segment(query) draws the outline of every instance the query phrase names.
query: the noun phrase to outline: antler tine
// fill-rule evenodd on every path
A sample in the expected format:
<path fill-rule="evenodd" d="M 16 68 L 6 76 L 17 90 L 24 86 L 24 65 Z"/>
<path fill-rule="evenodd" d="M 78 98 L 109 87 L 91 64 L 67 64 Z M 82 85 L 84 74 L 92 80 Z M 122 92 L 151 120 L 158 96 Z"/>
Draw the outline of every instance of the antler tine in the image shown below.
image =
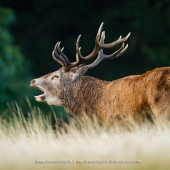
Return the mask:
<path fill-rule="evenodd" d="M 92 53 L 89 55 L 85 57 L 83 57 L 83 60 L 86 61 L 93 59 L 98 53 L 100 50 L 101 50 L 99 41 L 100 37 L 104 22 L 102 22 L 97 33 L 95 41 L 95 47 Z"/>
<path fill-rule="evenodd" d="M 121 34 L 119 38 L 117 41 L 121 39 L 122 38 Z"/>
<path fill-rule="evenodd" d="M 79 35 L 79 36 L 76 43 L 76 50 L 78 54 L 79 59 L 81 64 L 95 57 L 98 53 L 100 49 L 100 46 L 99 41 L 101 33 L 103 26 L 104 23 L 102 21 L 102 24 L 100 26 L 96 36 L 95 43 L 95 47 L 92 53 L 89 55 L 85 57 L 82 57 L 82 56 L 79 49 L 79 43 L 81 35 Z"/>
<path fill-rule="evenodd" d="M 52 56 L 54 60 L 64 67 L 66 66 L 66 64 L 62 57 L 60 56 L 58 55 L 60 54 L 58 54 L 56 49 L 59 42 L 57 42 L 54 48 L 54 51 L 52 52 Z M 62 51 L 64 49 L 63 47 Z"/>
<path fill-rule="evenodd" d="M 105 31 L 103 31 L 101 35 L 100 43 L 104 44 L 102 43 L 104 43 L 105 35 Z M 101 49 L 100 52 L 103 52 L 103 49 Z"/>
<path fill-rule="evenodd" d="M 122 54 L 126 51 L 127 47 L 129 46 L 127 44 L 125 48 L 124 47 L 124 43 L 123 43 L 120 49 L 115 52 L 114 53 L 110 55 L 106 55 L 102 54 L 104 58 L 104 59 L 109 60 L 119 57 L 120 55 L 119 56 L 120 52 Z M 122 53 L 123 50 L 124 52 Z M 124 50 L 124 49 L 125 49 L 125 50 Z"/>
<path fill-rule="evenodd" d="M 120 57 L 127 49 L 128 47 L 128 43 L 123 50 L 118 54 L 117 54 L 115 58 Z M 123 42 L 123 44 L 124 44 L 124 43 Z"/>
<path fill-rule="evenodd" d="M 62 66 L 64 67 L 64 64 L 58 59 L 57 58 L 54 53 L 54 52 L 53 50 L 52 55 L 53 59 Z"/>
<path fill-rule="evenodd" d="M 65 60 L 66 66 L 65 65 L 66 68 L 71 64 L 67 57 L 65 55 L 60 48 L 60 43 L 61 43 L 60 41 L 57 45 L 57 50 L 58 50 L 60 54 L 63 58 Z"/>
<path fill-rule="evenodd" d="M 121 43 L 125 41 L 128 39 L 128 37 L 130 36 L 131 32 L 125 37 L 124 38 L 121 38 L 121 35 L 120 38 L 116 41 L 112 43 L 109 43 L 109 44 L 105 44 L 104 43 L 100 45 L 100 48 L 102 49 L 102 48 L 110 48 L 118 44 Z M 121 38 L 121 39 L 120 38 Z"/>
<path fill-rule="evenodd" d="M 100 46 L 99 41 L 101 33 L 103 26 L 104 22 L 102 22 L 97 33 L 95 41 L 95 44 L 97 47 Z"/>
<path fill-rule="evenodd" d="M 83 60 L 82 56 L 80 52 L 81 47 L 80 49 L 79 45 L 81 34 L 80 34 L 77 39 L 76 44 L 76 49 L 78 56 L 77 55 L 78 59 L 77 57 L 78 60 L 76 61 L 81 62 L 82 61 L 83 63 L 82 59 Z"/>

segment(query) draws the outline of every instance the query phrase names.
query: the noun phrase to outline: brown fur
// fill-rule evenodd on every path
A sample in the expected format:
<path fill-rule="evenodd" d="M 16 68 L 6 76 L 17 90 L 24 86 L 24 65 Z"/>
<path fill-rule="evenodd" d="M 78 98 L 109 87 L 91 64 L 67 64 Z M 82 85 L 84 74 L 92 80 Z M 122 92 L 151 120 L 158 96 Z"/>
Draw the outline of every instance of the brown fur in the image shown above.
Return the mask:
<path fill-rule="evenodd" d="M 66 111 L 75 117 L 81 117 L 85 113 L 91 117 L 93 113 L 96 114 L 100 120 L 109 122 L 110 123 L 115 119 L 120 121 L 122 118 L 126 118 L 129 116 L 134 120 L 138 122 L 144 121 L 146 119 L 153 121 L 154 118 L 158 123 L 162 117 L 169 119 L 170 117 L 170 67 L 165 67 L 161 68 L 157 68 L 142 75 L 130 76 L 118 79 L 114 81 L 109 82 L 100 80 L 89 76 L 78 76 L 74 82 L 73 72 L 66 72 L 62 69 L 55 72 L 39 78 L 34 80 L 37 82 L 31 85 L 36 87 L 38 82 L 39 82 L 48 94 L 45 95 L 46 100 L 51 97 L 56 97 L 60 99 Z M 60 73 L 60 82 L 55 84 L 55 85 L 51 83 L 53 75 Z"/>

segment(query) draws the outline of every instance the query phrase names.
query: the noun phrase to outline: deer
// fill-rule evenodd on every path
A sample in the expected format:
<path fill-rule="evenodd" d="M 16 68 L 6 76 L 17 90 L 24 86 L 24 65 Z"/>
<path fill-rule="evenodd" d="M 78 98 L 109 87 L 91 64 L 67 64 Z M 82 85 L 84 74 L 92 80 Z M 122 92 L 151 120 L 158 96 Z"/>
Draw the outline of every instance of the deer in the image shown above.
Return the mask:
<path fill-rule="evenodd" d="M 61 106 L 71 115 L 76 118 L 80 118 L 85 114 L 90 118 L 94 113 L 100 121 L 111 123 L 115 120 L 120 121 L 129 117 L 137 123 L 147 120 L 159 122 L 163 118 L 170 119 L 170 67 L 163 67 L 152 70 L 140 75 L 132 75 L 111 81 L 103 81 L 97 78 L 86 76 L 85 75 L 88 70 L 96 66 L 104 60 L 111 60 L 121 56 L 128 48 L 128 43 L 124 48 L 124 43 L 130 35 L 130 33 L 124 38 L 120 37 L 114 42 L 106 44 L 104 43 L 105 35 L 105 31 L 102 31 L 104 22 L 103 21 L 98 30 L 96 37 L 94 50 L 87 56 L 83 57 L 80 51 L 81 49 L 79 45 L 81 35 L 78 36 L 76 43 L 76 62 L 70 62 L 64 53 L 60 46 L 61 42 L 57 42 L 52 53 L 53 59 L 63 67 L 58 70 L 31 81 L 31 86 L 35 87 L 44 92 L 45 93 L 35 97 L 36 101 L 41 102 L 45 102 L 50 105 Z M 115 52 L 109 55 L 103 54 L 103 49 L 111 48 L 120 43 L 123 45 Z M 90 64 L 86 65 L 86 62 L 95 58 L 97 58 Z"/>

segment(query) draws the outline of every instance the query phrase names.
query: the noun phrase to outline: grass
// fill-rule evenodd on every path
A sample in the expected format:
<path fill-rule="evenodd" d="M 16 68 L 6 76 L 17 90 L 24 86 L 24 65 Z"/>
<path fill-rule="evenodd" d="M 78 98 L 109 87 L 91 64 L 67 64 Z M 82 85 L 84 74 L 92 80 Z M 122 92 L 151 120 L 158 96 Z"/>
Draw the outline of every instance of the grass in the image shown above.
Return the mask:
<path fill-rule="evenodd" d="M 69 124 L 64 123 L 56 118 L 56 126 L 54 131 L 51 125 L 51 120 L 50 116 L 44 117 L 41 113 L 40 109 L 30 107 L 30 112 L 27 113 L 27 118 L 24 117 L 20 108 L 16 104 L 16 110 L 10 109 L 11 117 L 8 121 L 0 119 L 0 169 L 24 170 L 29 169 L 43 170 L 44 169 L 103 169 L 127 169 L 131 170 L 136 169 L 170 169 L 170 126 L 167 121 L 163 126 L 151 126 L 146 123 L 141 125 L 137 125 L 131 122 L 123 128 L 116 124 L 115 122 L 113 127 L 104 124 L 100 126 L 94 117 L 91 121 L 88 117 L 84 116 L 82 120 L 78 120 L 70 119 Z M 81 163 L 85 161 L 93 161 L 97 163 Z M 107 161 L 104 163 L 100 163 L 96 161 Z M 139 163 L 131 163 L 129 162 L 139 161 Z M 126 160 L 130 163 L 121 163 Z M 111 163 L 106 162 L 108 161 L 113 162 Z"/>

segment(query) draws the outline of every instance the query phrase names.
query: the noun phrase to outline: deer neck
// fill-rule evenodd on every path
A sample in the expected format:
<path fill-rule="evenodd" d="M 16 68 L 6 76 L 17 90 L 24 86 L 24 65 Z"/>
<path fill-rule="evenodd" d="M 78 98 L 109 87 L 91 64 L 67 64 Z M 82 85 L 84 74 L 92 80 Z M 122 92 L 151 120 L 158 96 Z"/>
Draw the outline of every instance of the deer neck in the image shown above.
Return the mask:
<path fill-rule="evenodd" d="M 97 110 L 99 103 L 98 101 L 101 99 L 103 93 L 102 93 L 105 87 L 109 82 L 104 81 L 88 76 L 82 76 L 73 84 L 75 85 L 68 85 L 68 91 L 69 95 L 65 96 L 66 97 L 64 102 L 64 106 L 65 110 L 71 114 L 73 116 L 78 117 L 82 115 L 83 114 L 93 114 L 93 113 L 97 114 Z"/>

